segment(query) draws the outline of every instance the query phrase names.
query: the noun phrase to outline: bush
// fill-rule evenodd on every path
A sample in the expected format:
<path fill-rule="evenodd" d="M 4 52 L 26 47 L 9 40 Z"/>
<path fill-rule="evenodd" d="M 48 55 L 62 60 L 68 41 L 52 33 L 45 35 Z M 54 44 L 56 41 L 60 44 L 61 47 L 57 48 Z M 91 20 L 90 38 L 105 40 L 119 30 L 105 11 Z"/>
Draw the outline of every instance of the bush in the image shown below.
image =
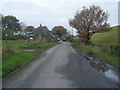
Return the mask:
<path fill-rule="evenodd" d="M 9 45 L 6 45 L 2 47 L 2 56 L 3 58 L 9 56 L 7 55 L 12 55 L 16 53 L 17 53 L 17 49 L 16 48 Z"/>

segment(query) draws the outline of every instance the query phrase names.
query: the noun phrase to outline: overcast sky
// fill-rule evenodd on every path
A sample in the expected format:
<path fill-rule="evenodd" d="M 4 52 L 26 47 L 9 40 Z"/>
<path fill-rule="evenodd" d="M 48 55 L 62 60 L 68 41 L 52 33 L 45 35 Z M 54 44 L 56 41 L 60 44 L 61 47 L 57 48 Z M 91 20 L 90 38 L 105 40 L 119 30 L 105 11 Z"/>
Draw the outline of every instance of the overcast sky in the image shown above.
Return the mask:
<path fill-rule="evenodd" d="M 62 25 L 63 26 L 69 30 L 71 30 L 71 28 L 68 23 L 68 19 L 74 16 L 74 13 L 78 10 L 82 10 L 83 6 L 90 7 L 88 6 L 95 5 L 100 6 L 104 11 L 108 11 L 109 15 L 110 13 L 109 20 L 108 22 L 113 26 L 118 25 L 118 1 L 120 0 L 3 0 L 1 1 L 0 2 L 0 7 L 3 15 L 12 15 L 17 17 L 20 21 L 21 22 L 23 22 L 27 25 L 31 25 L 35 27 L 38 27 L 40 24 L 45 25 L 51 30 L 54 26 Z"/>

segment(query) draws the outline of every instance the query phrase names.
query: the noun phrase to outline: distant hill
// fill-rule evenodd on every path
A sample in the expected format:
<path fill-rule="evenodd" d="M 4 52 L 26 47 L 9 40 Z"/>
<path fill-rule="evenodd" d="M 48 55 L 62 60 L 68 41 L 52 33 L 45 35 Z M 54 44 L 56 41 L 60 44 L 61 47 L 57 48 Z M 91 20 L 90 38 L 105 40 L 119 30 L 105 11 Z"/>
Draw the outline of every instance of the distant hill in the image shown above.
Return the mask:
<path fill-rule="evenodd" d="M 96 33 L 91 37 L 91 41 L 94 43 L 103 43 L 115 45 L 118 45 L 118 30 L 119 32 L 119 36 L 120 34 L 120 29 L 119 31 L 120 27 L 120 24 L 119 26 L 115 26 L 110 29 L 110 31 L 106 32 Z M 120 41 L 120 40 L 119 39 L 119 41 Z"/>

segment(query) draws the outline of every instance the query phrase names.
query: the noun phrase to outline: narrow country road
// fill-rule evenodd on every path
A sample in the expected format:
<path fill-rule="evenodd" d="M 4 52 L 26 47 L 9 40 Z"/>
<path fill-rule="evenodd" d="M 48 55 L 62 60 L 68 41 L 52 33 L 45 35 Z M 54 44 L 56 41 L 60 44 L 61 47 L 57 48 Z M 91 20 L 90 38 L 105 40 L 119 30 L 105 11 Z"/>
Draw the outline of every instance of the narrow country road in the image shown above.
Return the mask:
<path fill-rule="evenodd" d="M 71 46 L 70 44 L 66 42 L 62 42 L 62 43 L 46 51 L 45 53 L 40 56 L 35 60 L 34 60 L 23 68 L 13 75 L 4 79 L 3 82 L 3 88 L 106 88 L 117 87 L 117 84 L 116 84 L 111 80 L 105 77 L 104 74 L 99 72 L 90 66 L 88 60 L 85 60 L 84 56 L 81 55 L 76 52 L 75 51 Z"/>

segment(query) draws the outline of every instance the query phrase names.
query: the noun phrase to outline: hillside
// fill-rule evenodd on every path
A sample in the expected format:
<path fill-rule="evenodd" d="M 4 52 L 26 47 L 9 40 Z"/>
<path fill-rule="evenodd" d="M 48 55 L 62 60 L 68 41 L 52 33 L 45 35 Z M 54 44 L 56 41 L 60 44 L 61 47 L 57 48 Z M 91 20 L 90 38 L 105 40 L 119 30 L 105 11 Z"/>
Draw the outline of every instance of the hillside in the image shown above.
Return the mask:
<path fill-rule="evenodd" d="M 113 26 L 115 27 L 112 27 L 110 31 L 106 32 L 98 33 L 94 34 L 91 38 L 91 41 L 95 43 L 103 43 L 115 45 L 118 45 L 118 27 L 120 28 L 120 26 Z"/>

